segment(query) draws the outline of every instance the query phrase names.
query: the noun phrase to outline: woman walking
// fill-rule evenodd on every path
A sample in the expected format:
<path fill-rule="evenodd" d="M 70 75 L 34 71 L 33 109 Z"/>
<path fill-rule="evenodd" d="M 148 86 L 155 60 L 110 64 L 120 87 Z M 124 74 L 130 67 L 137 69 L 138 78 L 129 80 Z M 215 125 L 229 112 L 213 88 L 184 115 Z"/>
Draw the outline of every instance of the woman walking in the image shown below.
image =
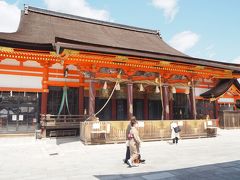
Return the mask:
<path fill-rule="evenodd" d="M 139 150 L 141 142 L 137 128 L 138 128 L 138 122 L 136 120 L 132 120 L 131 123 L 131 128 L 130 132 L 128 136 L 129 140 L 130 155 L 130 159 L 127 161 L 129 166 L 131 167 L 135 167 L 138 165 L 134 164 L 134 160 L 137 160 L 139 158 L 140 150 Z"/>

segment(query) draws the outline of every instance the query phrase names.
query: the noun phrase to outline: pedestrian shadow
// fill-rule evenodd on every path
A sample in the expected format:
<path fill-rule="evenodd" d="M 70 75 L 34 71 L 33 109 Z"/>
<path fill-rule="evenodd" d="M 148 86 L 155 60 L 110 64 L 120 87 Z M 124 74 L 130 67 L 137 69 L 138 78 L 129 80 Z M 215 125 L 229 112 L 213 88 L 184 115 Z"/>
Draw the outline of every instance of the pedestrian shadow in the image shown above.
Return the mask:
<path fill-rule="evenodd" d="M 100 180 L 120 179 L 154 179 L 175 180 L 205 180 L 203 179 L 212 180 L 224 179 L 235 180 L 239 180 L 240 178 L 240 160 L 236 161 L 234 161 L 222 163 L 218 163 L 214 164 L 198 166 L 187 168 L 177 169 L 165 171 L 159 171 L 142 173 L 122 174 L 118 174 L 98 175 L 94 175 L 94 177 Z"/>
<path fill-rule="evenodd" d="M 166 141 L 167 144 L 172 145 L 173 145 L 173 142 L 171 141 Z"/>

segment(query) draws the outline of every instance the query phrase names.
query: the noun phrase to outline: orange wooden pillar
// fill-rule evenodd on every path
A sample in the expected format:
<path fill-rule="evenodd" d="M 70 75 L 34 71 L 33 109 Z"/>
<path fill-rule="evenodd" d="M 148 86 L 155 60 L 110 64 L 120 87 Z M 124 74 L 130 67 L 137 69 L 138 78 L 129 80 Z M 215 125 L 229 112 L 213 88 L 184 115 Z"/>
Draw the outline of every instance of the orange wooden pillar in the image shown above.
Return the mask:
<path fill-rule="evenodd" d="M 130 119 L 133 115 L 133 85 L 132 83 L 128 83 L 127 86 L 127 107 L 128 119 Z"/>
<path fill-rule="evenodd" d="M 163 110 L 163 118 L 164 120 L 168 120 L 170 119 L 169 106 L 169 89 L 167 85 L 163 85 L 162 87 L 162 91 L 163 95 L 162 94 L 163 100 L 162 98 L 163 104 L 163 108 L 162 106 Z"/>
<path fill-rule="evenodd" d="M 89 115 L 90 117 L 94 115 L 95 113 L 95 97 L 96 91 L 94 83 L 94 80 L 90 79 L 89 84 Z"/>
<path fill-rule="evenodd" d="M 220 110 L 219 106 L 218 102 L 219 101 L 215 100 L 215 118 L 218 119 L 219 113 L 219 108 Z"/>
<path fill-rule="evenodd" d="M 117 116 L 116 118 L 116 99 L 114 98 L 113 97 L 111 101 L 112 103 L 112 120 L 116 120 Z"/>
<path fill-rule="evenodd" d="M 169 100 L 169 120 L 172 120 L 173 118 L 173 106 L 174 104 L 173 93 L 172 96 Z"/>
<path fill-rule="evenodd" d="M 78 101 L 79 107 L 79 113 L 80 115 L 84 115 L 84 87 L 82 86 L 80 87 L 79 88 L 79 103 Z"/>
<path fill-rule="evenodd" d="M 191 106 L 190 112 L 191 110 L 190 114 L 192 119 L 196 119 L 196 105 L 195 96 L 195 92 L 194 87 L 190 87 L 190 108 Z"/>
<path fill-rule="evenodd" d="M 47 108 L 48 94 L 49 90 L 48 89 L 48 64 L 45 64 L 44 67 L 43 77 L 42 84 L 42 88 L 43 90 L 41 100 L 41 114 L 47 114 Z"/>
<path fill-rule="evenodd" d="M 47 63 L 45 64 L 44 65 L 43 77 L 42 82 L 42 88 L 43 90 L 41 98 L 41 114 L 46 114 L 48 113 L 47 110 L 48 93 L 49 92 L 48 87 L 48 74 L 49 68 L 48 70 L 48 65 Z M 43 137 L 46 137 L 46 129 L 43 127 L 42 126 L 41 133 Z"/>
<path fill-rule="evenodd" d="M 41 114 L 47 114 L 47 107 L 48 93 L 47 92 L 43 92 L 42 94 L 41 101 Z"/>

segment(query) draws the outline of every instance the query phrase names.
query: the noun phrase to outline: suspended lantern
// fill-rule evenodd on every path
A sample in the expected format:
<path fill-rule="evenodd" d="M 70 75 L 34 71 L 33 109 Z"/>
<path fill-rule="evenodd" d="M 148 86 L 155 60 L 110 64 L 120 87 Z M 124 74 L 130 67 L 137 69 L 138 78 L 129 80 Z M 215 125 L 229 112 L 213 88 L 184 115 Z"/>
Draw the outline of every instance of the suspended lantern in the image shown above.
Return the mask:
<path fill-rule="evenodd" d="M 190 93 L 189 88 L 188 86 L 185 90 L 185 94 L 189 95 L 188 94 Z"/>
<path fill-rule="evenodd" d="M 84 111 L 84 115 L 87 115 L 87 109 L 85 107 Z"/>
<path fill-rule="evenodd" d="M 139 90 L 140 92 L 144 92 L 145 90 L 142 84 L 140 84 L 140 89 Z"/>
<path fill-rule="evenodd" d="M 171 90 L 173 94 L 176 94 L 176 89 L 173 85 L 171 89 Z"/>
<path fill-rule="evenodd" d="M 105 81 L 103 86 L 103 90 L 106 90 L 107 88 L 107 82 Z"/>
<path fill-rule="evenodd" d="M 182 115 L 182 111 L 181 108 L 179 114 Z"/>
<path fill-rule="evenodd" d="M 103 98 L 108 98 L 109 96 L 109 92 L 107 86 L 107 82 L 105 81 L 102 89 L 100 93 L 100 97 Z"/>
<path fill-rule="evenodd" d="M 115 90 L 120 91 L 121 89 L 120 84 L 117 82 Z"/>
<path fill-rule="evenodd" d="M 159 86 L 156 86 L 155 91 L 156 94 L 160 93 L 160 91 Z"/>

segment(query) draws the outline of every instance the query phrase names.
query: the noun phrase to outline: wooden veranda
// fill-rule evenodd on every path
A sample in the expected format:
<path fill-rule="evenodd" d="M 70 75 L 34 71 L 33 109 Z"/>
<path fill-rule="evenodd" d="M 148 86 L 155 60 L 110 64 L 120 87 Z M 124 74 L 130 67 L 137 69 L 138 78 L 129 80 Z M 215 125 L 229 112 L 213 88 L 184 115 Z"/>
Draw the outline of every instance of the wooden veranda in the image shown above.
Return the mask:
<path fill-rule="evenodd" d="M 90 121 L 86 122 L 80 122 L 80 139 L 86 144 L 100 144 L 111 143 L 126 142 L 126 128 L 129 122 L 127 121 L 103 121 L 97 122 Z M 180 125 L 181 129 L 180 135 L 182 139 L 187 138 L 215 137 L 217 134 L 217 120 L 178 120 L 178 124 Z M 171 135 L 170 125 L 172 120 L 157 121 L 155 120 L 149 120 L 147 121 L 139 121 L 139 134 L 142 141 L 166 140 L 170 139 Z"/>

